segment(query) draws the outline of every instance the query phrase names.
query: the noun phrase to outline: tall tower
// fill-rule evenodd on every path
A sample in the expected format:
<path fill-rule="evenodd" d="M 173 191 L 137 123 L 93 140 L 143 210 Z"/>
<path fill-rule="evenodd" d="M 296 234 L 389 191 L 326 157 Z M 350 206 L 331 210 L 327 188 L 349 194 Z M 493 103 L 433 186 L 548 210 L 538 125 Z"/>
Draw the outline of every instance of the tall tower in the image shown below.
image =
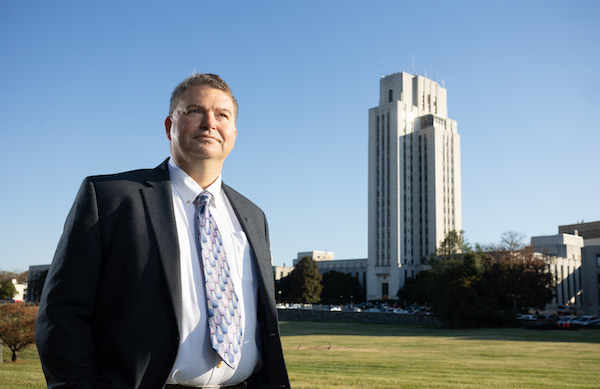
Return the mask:
<path fill-rule="evenodd" d="M 394 297 L 407 278 L 411 278 L 424 268 L 429 255 L 434 253 L 449 231 L 462 229 L 460 153 L 460 142 L 456 121 L 448 118 L 447 107 L 447 91 L 436 82 L 420 76 L 415 76 L 405 73 L 397 73 L 381 78 L 379 106 L 369 109 L 369 237 L 367 283 L 367 299 Z"/>

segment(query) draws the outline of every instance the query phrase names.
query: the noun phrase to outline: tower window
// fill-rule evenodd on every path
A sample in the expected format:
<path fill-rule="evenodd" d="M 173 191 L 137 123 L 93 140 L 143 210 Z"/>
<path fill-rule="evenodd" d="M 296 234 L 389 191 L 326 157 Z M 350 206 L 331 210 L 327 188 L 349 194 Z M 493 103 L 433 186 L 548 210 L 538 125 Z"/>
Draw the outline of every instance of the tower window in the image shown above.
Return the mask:
<path fill-rule="evenodd" d="M 391 88 L 388 92 L 388 101 L 390 104 L 393 100 L 393 91 Z"/>

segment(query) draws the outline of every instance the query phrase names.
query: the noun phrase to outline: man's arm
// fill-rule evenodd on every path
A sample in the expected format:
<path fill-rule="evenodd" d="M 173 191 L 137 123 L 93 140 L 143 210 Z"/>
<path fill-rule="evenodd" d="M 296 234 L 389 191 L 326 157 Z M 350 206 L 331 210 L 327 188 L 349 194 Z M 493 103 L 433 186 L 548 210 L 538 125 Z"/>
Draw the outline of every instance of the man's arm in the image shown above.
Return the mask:
<path fill-rule="evenodd" d="M 81 186 L 73 206 L 67 218 L 62 236 L 60 240 L 43 290 L 36 328 L 36 341 L 43 369 L 49 388 L 68 387 L 93 388 L 97 380 L 95 349 L 93 337 L 94 308 L 101 271 L 102 258 L 98 220 L 98 209 L 95 190 L 92 181 L 86 179 Z"/>

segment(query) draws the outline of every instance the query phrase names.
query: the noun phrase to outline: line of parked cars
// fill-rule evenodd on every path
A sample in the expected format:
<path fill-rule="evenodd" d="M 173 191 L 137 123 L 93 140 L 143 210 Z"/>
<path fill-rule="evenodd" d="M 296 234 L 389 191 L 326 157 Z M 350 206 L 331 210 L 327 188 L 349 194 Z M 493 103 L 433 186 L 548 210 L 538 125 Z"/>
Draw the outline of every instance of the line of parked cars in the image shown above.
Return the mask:
<path fill-rule="evenodd" d="M 383 303 L 379 304 L 365 303 L 356 305 L 364 312 L 371 313 L 380 313 L 403 314 L 430 315 L 430 307 L 422 305 L 413 304 L 408 306 L 403 306 L 396 304 L 389 304 Z"/>
<path fill-rule="evenodd" d="M 403 314 L 430 315 L 430 308 L 427 306 L 423 306 L 413 305 L 403 308 L 397 305 L 364 303 L 343 305 L 322 305 L 314 306 L 311 304 L 283 304 L 281 303 L 276 305 L 278 309 L 304 309 L 327 310 L 334 312 L 339 312 L 343 311 L 352 312 L 380 313 Z"/>
<path fill-rule="evenodd" d="M 561 316 L 554 314 L 542 315 L 528 314 L 522 315 L 520 314 L 515 317 L 523 326 L 530 328 L 555 328 L 564 329 L 591 328 L 600 329 L 600 319 L 595 316 L 589 315 L 582 316 L 566 315 Z"/>

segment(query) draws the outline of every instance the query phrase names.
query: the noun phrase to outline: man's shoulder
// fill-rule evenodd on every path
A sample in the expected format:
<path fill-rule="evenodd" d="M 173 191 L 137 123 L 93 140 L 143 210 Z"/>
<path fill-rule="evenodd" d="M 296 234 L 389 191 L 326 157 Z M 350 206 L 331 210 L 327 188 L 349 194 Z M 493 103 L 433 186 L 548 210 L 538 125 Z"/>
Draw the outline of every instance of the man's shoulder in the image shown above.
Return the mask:
<path fill-rule="evenodd" d="M 222 185 L 223 190 L 229 201 L 237 207 L 239 207 L 249 211 L 257 212 L 263 214 L 263 211 L 254 203 L 236 190 L 229 186 L 224 183 Z"/>
<path fill-rule="evenodd" d="M 169 175 L 167 165 L 167 160 L 157 167 L 132 170 L 118 173 L 98 175 L 89 176 L 83 181 L 93 183 L 94 185 L 109 186 L 115 186 L 143 184 L 150 182 L 150 183 L 160 181 L 169 180 Z"/>

